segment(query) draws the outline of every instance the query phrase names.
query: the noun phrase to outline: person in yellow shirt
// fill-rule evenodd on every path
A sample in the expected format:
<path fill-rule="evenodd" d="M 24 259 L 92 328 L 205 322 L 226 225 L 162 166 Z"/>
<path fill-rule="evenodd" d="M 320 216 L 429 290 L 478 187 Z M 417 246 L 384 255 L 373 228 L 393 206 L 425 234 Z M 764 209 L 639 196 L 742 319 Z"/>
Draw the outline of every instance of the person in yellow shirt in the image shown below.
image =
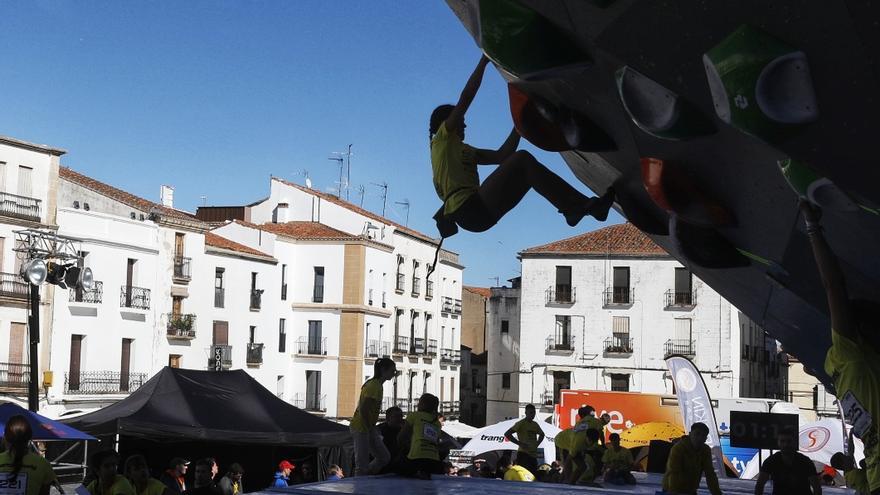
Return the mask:
<path fill-rule="evenodd" d="M 538 465 L 537 461 L 538 449 L 545 436 L 539 424 L 534 421 L 536 414 L 536 410 L 533 404 L 529 404 L 525 406 L 525 417 L 516 423 L 504 433 L 505 438 L 518 446 L 516 457 L 517 464 L 527 469 L 531 472 L 536 472 Z"/>
<path fill-rule="evenodd" d="M 617 485 L 630 484 L 636 484 L 636 481 L 631 472 L 634 462 L 633 457 L 629 449 L 623 448 L 620 444 L 620 435 L 617 433 L 612 433 L 609 437 L 610 445 L 604 453 L 602 459 L 604 466 L 604 481 Z"/>
<path fill-rule="evenodd" d="M 3 438 L 6 450 L 0 454 L 0 478 L 5 484 L 5 493 L 18 493 L 26 495 L 48 495 L 50 486 L 56 482 L 56 476 L 47 460 L 38 454 L 29 452 L 29 444 L 32 438 L 32 429 L 26 418 L 21 415 L 16 415 L 9 418 L 5 426 Z"/>
<path fill-rule="evenodd" d="M 588 428 L 586 432 L 582 445 L 574 447 L 574 454 L 579 461 L 578 467 L 582 467 L 580 474 L 575 480 L 576 484 L 581 485 L 596 486 L 595 479 L 602 473 L 602 459 L 605 451 L 605 447 L 599 443 L 599 431 L 593 428 Z"/>
<path fill-rule="evenodd" d="M 496 150 L 478 149 L 465 144 L 465 115 L 479 89 L 489 59 L 483 55 L 467 82 L 456 105 L 446 104 L 438 106 L 430 115 L 429 132 L 434 187 L 443 205 L 435 216 L 442 237 L 449 237 L 457 231 L 457 226 L 472 232 L 483 232 L 490 228 L 511 209 L 516 206 L 529 190 L 534 189 L 557 208 L 570 226 L 576 226 L 584 216 L 591 215 L 604 222 L 614 199 L 614 192 L 610 189 L 602 198 L 588 198 L 548 169 L 527 151 L 517 149 L 521 137 L 514 128 L 503 145 Z M 480 184 L 476 165 L 500 165 Z"/>
<path fill-rule="evenodd" d="M 503 479 L 509 481 L 516 481 L 531 482 L 535 481 L 535 476 L 526 468 L 517 464 L 513 463 L 509 457 L 505 455 L 499 460 L 498 465 L 499 470 L 503 473 Z"/>
<path fill-rule="evenodd" d="M 406 421 L 399 435 L 399 444 L 403 447 L 408 446 L 406 459 L 399 474 L 412 475 L 422 479 L 430 479 L 431 474 L 441 474 L 445 473 L 445 467 L 440 458 L 439 447 L 442 427 L 438 419 L 439 399 L 432 394 L 425 393 L 418 400 L 417 411 L 407 415 Z"/>
<path fill-rule="evenodd" d="M 377 425 L 378 418 L 383 396 L 383 384 L 395 376 L 396 372 L 396 365 L 390 358 L 380 358 L 374 362 L 374 376 L 367 380 L 362 386 L 358 405 L 351 420 L 350 427 L 354 442 L 355 458 L 355 465 L 354 476 L 376 474 L 390 461 L 391 455 L 385 446 Z M 374 457 L 370 462 L 370 455 Z"/>
<path fill-rule="evenodd" d="M 696 495 L 701 479 L 705 475 L 707 484 L 712 495 L 721 495 L 721 491 L 711 458 L 711 450 L 705 443 L 709 433 L 709 429 L 704 423 L 698 422 L 692 425 L 689 435 L 683 437 L 672 447 L 667 462 L 662 484 L 663 490 L 671 495 Z"/>
<path fill-rule="evenodd" d="M 823 236 L 818 213 L 807 200 L 802 200 L 800 206 L 806 225 L 806 229 L 825 290 L 830 314 L 832 344 L 827 353 L 824 365 L 825 371 L 832 378 L 835 395 L 839 401 L 845 420 L 852 425 L 852 432 L 863 441 L 868 484 L 871 494 L 880 493 L 880 416 L 880 341 L 877 330 L 880 303 L 873 301 L 853 301 L 849 299 L 845 279 L 838 262 Z"/>
<path fill-rule="evenodd" d="M 117 473 L 119 461 L 119 454 L 114 450 L 104 450 L 95 453 L 91 459 L 90 466 L 94 471 L 97 477 L 86 487 L 91 495 L 135 495 L 135 491 L 133 487 L 126 477 Z"/>
<path fill-rule="evenodd" d="M 124 468 L 125 477 L 127 478 L 134 488 L 136 495 L 172 495 L 171 491 L 165 484 L 151 476 L 146 460 L 143 455 L 132 455 L 126 460 Z"/>

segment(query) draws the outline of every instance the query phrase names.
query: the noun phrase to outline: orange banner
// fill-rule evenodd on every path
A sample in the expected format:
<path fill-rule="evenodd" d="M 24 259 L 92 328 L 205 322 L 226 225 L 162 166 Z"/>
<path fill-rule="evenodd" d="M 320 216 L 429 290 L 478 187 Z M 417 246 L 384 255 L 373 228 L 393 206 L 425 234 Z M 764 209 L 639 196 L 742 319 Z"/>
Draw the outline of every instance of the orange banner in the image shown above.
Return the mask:
<path fill-rule="evenodd" d="M 666 422 L 683 427 L 682 417 L 675 397 L 628 392 L 617 392 L 574 390 L 561 390 L 560 395 L 560 403 L 555 407 L 558 415 L 558 426 L 562 429 L 570 428 L 577 419 L 577 409 L 587 404 L 595 408 L 597 417 L 605 413 L 610 414 L 611 420 L 606 429 L 606 434 L 619 433 L 636 425 L 652 422 Z"/>

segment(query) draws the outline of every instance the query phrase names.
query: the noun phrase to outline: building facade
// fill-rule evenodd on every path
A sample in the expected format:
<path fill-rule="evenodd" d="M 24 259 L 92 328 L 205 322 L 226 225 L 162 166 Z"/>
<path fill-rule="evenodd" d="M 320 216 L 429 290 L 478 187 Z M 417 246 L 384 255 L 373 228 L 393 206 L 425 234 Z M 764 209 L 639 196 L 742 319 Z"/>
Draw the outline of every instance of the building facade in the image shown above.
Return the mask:
<path fill-rule="evenodd" d="M 543 406 L 544 413 L 551 413 L 562 389 L 579 389 L 674 394 L 673 385 L 664 360 L 671 354 L 690 356 L 702 374 L 712 398 L 751 396 L 785 398 L 785 363 L 775 342 L 765 338 L 762 330 L 633 226 L 624 223 L 520 252 L 523 274 L 519 289 L 493 289 L 493 300 L 490 304 L 489 349 L 499 349 L 489 354 L 489 395 L 489 422 L 519 415 L 526 402 Z M 513 306 L 520 312 L 518 329 L 512 326 Z"/>

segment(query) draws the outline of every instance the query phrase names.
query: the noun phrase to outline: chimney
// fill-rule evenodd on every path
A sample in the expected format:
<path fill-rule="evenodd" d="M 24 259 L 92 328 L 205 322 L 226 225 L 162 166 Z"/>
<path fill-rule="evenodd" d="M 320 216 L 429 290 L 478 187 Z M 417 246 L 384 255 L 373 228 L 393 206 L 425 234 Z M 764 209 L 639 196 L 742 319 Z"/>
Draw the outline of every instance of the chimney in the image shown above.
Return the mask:
<path fill-rule="evenodd" d="M 278 203 L 276 209 L 276 223 L 287 223 L 289 220 L 289 207 L 288 203 Z"/>
<path fill-rule="evenodd" d="M 167 185 L 162 185 L 160 191 L 160 201 L 162 205 L 169 208 L 173 208 L 173 199 L 174 187 Z"/>

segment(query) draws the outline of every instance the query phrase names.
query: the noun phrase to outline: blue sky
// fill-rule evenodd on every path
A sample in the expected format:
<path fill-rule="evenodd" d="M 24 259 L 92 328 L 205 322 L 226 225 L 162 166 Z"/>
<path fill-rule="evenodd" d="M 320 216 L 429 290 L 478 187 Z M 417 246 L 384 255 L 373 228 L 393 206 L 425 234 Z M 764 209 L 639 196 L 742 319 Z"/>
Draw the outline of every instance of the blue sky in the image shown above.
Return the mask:
<path fill-rule="evenodd" d="M 37 0 L 2 2 L 0 20 L 0 134 L 65 148 L 64 165 L 155 201 L 161 184 L 174 185 L 176 207 L 193 211 L 204 201 L 214 205 L 243 204 L 266 195 L 270 174 L 302 183 L 306 169 L 317 189 L 335 188 L 339 169 L 328 157 L 353 143 L 350 199 L 360 204 L 357 185 L 365 185 L 364 207 L 380 214 L 382 207 L 380 189 L 370 183 L 389 183 L 387 217 L 404 224 L 406 212 L 397 202 L 410 200 L 409 226 L 436 236 L 431 216 L 440 203 L 432 188 L 428 150 L 428 114 L 439 103 L 454 102 L 480 55 L 477 46 L 443 1 L 186 1 L 116 2 Z M 548 203 L 533 192 L 492 230 L 481 234 L 462 232 L 447 241 L 447 247 L 462 254 L 466 284 L 488 286 L 519 274 L 518 250 L 586 232 L 598 226 L 590 218 L 572 230 Z M 497 147 L 512 127 L 504 81 L 490 68 L 468 118 L 468 142 L 479 147 Z M 556 172 L 586 191 L 559 157 L 524 145 Z M 482 166 L 483 178 L 493 169 Z M 611 223 L 623 220 L 613 213 Z"/>

